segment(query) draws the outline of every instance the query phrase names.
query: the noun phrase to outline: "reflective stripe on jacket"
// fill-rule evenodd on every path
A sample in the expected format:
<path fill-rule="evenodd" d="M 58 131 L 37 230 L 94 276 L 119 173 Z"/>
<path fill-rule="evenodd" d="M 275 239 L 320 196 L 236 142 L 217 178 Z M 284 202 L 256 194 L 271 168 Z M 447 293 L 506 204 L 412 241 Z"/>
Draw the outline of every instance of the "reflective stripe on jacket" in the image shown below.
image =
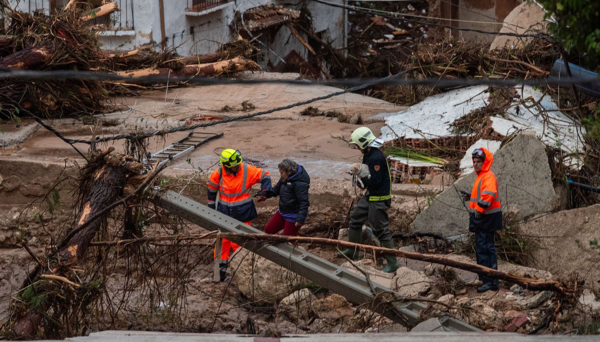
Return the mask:
<path fill-rule="evenodd" d="M 261 190 L 268 191 L 272 191 L 270 175 L 268 171 L 253 166 L 245 163 L 242 163 L 237 174 L 228 174 L 223 166 L 213 171 L 207 182 L 208 188 L 208 205 L 214 205 L 216 200 L 217 192 L 220 194 L 217 210 L 227 215 L 243 222 L 249 221 L 255 218 L 257 215 L 255 206 L 250 194 L 250 190 L 254 184 L 261 183 Z"/>
<path fill-rule="evenodd" d="M 495 174 L 490 169 L 493 162 L 493 156 L 486 148 L 480 148 L 486 155 L 481 171 L 477 173 L 477 177 L 474 183 L 470 199 L 469 210 L 470 213 L 478 212 L 486 215 L 501 212 L 501 202 L 499 198 L 497 180 Z"/>

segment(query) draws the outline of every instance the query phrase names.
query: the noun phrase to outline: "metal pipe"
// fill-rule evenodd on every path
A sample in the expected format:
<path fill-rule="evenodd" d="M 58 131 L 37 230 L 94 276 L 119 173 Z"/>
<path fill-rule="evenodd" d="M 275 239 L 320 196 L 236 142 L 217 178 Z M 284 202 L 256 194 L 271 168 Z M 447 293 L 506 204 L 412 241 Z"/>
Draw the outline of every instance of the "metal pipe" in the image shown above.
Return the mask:
<path fill-rule="evenodd" d="M 591 186 L 586 184 L 576 182 L 572 181 L 574 180 L 568 179 L 568 184 L 578 187 L 581 189 L 590 191 L 598 193 L 600 193 L 600 188 Z"/>

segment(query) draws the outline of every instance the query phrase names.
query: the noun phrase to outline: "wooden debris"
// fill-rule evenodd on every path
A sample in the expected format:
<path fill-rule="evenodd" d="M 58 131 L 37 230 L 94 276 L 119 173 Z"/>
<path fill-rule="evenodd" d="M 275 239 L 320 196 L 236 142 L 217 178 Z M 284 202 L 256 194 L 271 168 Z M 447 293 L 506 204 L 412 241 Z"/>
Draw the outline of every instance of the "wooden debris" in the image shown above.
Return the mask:
<path fill-rule="evenodd" d="M 116 2 L 110 2 L 92 10 L 86 13 L 88 14 L 81 19 L 84 21 L 89 21 L 112 13 L 116 11 L 120 11 L 118 8 L 118 3 Z"/>
<path fill-rule="evenodd" d="M 200 76 L 204 77 L 209 76 L 216 76 L 225 73 L 232 72 L 236 72 L 248 70 L 256 70 L 260 69 L 260 66 L 254 62 L 241 57 L 237 57 L 232 59 L 228 60 L 205 64 L 189 65 L 180 70 L 173 70 L 166 68 L 148 69 L 125 71 L 116 72 L 118 75 L 132 78 L 132 80 L 125 80 L 117 82 L 118 83 L 124 82 L 131 83 L 135 83 L 144 79 L 140 80 L 138 79 L 142 77 L 161 76 L 169 76 L 169 75 L 175 79 L 178 77 L 185 77 Z"/>

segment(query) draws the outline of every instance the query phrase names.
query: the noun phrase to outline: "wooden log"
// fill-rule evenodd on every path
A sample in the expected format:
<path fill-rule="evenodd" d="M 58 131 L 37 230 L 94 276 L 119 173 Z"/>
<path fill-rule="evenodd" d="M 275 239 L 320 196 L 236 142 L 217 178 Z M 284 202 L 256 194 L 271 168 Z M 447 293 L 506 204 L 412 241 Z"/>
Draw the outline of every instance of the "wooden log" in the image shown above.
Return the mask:
<path fill-rule="evenodd" d="M 374 253 L 378 255 L 394 255 L 400 257 L 443 265 L 485 275 L 495 279 L 500 279 L 523 286 L 524 288 L 536 291 L 548 290 L 572 297 L 577 294 L 576 284 L 570 284 L 552 279 L 547 280 L 513 273 L 507 273 L 482 266 L 477 264 L 462 262 L 450 259 L 443 256 L 402 251 L 380 247 L 359 244 L 345 241 L 322 238 L 260 234 L 253 234 L 219 233 L 220 237 L 236 241 L 243 246 L 243 242 L 248 241 L 293 242 L 334 246 L 340 248 L 350 248 Z M 97 246 L 112 246 L 125 245 L 133 243 L 147 243 L 151 241 L 168 241 L 212 239 L 219 232 L 213 232 L 207 234 L 197 235 L 151 236 L 135 239 L 95 242 L 90 245 Z"/>
<path fill-rule="evenodd" d="M 217 62 L 221 57 L 221 53 L 219 52 L 215 52 L 207 54 L 199 55 L 187 56 L 182 58 L 182 62 L 187 65 L 197 64 L 201 64 Z"/>
<path fill-rule="evenodd" d="M 88 14 L 81 19 L 84 21 L 89 21 L 94 19 L 100 17 L 110 14 L 116 11 L 119 11 L 117 2 L 112 2 L 105 4 L 86 13 Z"/>
<path fill-rule="evenodd" d="M 0 60 L 0 67 L 22 70 L 37 66 L 46 62 L 50 60 L 53 54 L 53 47 L 50 45 L 45 45 L 38 47 L 34 47 L 22 50 L 18 52 L 5 57 Z"/>
<path fill-rule="evenodd" d="M 117 55 L 118 54 L 112 54 L 106 55 L 110 58 L 126 58 L 134 56 L 138 54 L 139 53 L 139 49 L 136 49 L 131 51 Z"/>
<path fill-rule="evenodd" d="M 128 71 L 121 71 L 117 72 L 118 75 L 131 78 L 131 80 L 122 80 L 117 83 L 135 83 L 141 78 L 142 82 L 144 77 L 161 76 L 165 77 L 169 76 L 174 79 L 197 76 L 207 77 L 208 76 L 215 76 L 227 72 L 254 70 L 260 69 L 260 66 L 254 62 L 241 57 L 237 57 L 232 59 L 206 64 L 188 65 L 182 69 L 177 71 L 166 68 L 153 69 L 153 68 Z"/>
<path fill-rule="evenodd" d="M 115 148 L 111 148 L 101 155 L 107 162 L 94 173 L 91 188 L 83 207 L 76 220 L 77 224 L 73 231 L 76 234 L 71 234 L 58 246 L 58 262 L 54 265 L 49 265 L 52 271 L 38 269 L 37 274 L 29 280 L 31 284 L 35 280 L 62 277 L 67 269 L 78 264 L 83 258 L 92 240 L 99 230 L 105 218 L 96 216 L 116 201 L 127 181 L 133 167 L 125 162 L 120 165 L 113 162 L 115 157 L 108 156 Z M 42 322 L 43 316 L 39 309 L 31 309 L 22 316 L 17 319 L 13 327 L 14 333 L 20 337 L 32 337 Z M 53 277 L 48 277 L 48 273 Z"/>

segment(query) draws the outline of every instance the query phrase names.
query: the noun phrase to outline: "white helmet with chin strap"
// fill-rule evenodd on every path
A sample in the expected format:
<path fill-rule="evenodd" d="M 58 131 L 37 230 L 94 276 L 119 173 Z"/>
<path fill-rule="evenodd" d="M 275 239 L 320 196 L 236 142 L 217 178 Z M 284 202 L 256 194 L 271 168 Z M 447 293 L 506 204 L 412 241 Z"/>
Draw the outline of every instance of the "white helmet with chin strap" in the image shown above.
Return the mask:
<path fill-rule="evenodd" d="M 376 137 L 368 127 L 358 127 L 351 135 L 351 140 L 350 144 L 356 145 L 362 149 L 366 149 L 373 142 L 377 139 Z"/>

